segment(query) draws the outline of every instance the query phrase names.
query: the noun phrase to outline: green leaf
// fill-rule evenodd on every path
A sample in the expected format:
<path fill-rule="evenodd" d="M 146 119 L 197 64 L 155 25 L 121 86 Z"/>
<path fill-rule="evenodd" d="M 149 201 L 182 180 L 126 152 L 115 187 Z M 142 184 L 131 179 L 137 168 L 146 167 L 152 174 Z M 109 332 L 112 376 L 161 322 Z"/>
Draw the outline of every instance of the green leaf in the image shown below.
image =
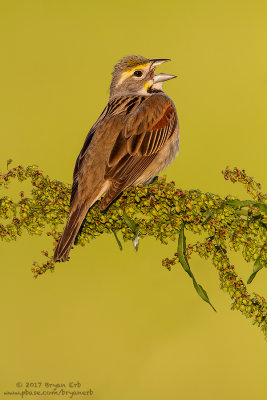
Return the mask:
<path fill-rule="evenodd" d="M 248 279 L 247 284 L 250 284 L 254 279 L 256 275 L 263 267 L 264 266 L 260 264 L 260 255 L 259 255 L 256 260 L 253 267 L 253 272 Z"/>
<path fill-rule="evenodd" d="M 215 312 L 216 312 L 216 310 L 211 303 L 207 294 L 207 293 L 203 287 L 195 281 L 195 279 L 193 280 L 194 286 L 195 288 L 200 297 L 212 307 Z"/>
<path fill-rule="evenodd" d="M 138 232 L 139 231 L 138 226 L 134 221 L 134 220 L 129 217 L 124 211 L 123 213 L 123 218 L 127 225 L 133 233 L 137 236 Z"/>
<path fill-rule="evenodd" d="M 209 219 L 213 216 L 215 211 L 213 210 L 207 209 L 206 214 L 206 218 L 202 223 L 202 225 L 206 224 Z"/>
<path fill-rule="evenodd" d="M 113 233 L 115 237 L 115 238 L 120 250 L 122 251 L 123 249 L 122 245 L 118 237 L 116 232 L 114 230 Z"/>
<path fill-rule="evenodd" d="M 246 200 L 242 201 L 237 199 L 228 199 L 230 200 L 225 200 L 223 203 L 231 206 L 236 209 L 238 208 L 247 207 L 252 204 L 256 203 L 255 201 L 251 200 Z"/>
<path fill-rule="evenodd" d="M 267 205 L 263 203 L 251 200 L 245 200 L 243 201 L 236 199 L 232 200 L 227 200 L 223 203 L 229 205 L 236 209 L 238 208 L 247 207 L 250 205 L 254 205 L 253 206 L 258 208 L 263 212 L 267 214 Z"/>
<path fill-rule="evenodd" d="M 191 270 L 189 265 L 188 260 L 185 254 L 186 248 L 186 238 L 184 232 L 184 226 L 183 224 L 179 234 L 178 241 L 178 249 L 177 247 L 178 258 L 182 266 L 189 276 L 192 278 L 195 289 L 200 297 L 212 307 L 214 311 L 216 311 L 212 304 L 211 303 L 207 294 L 207 293 L 202 286 L 198 284 Z"/>
<path fill-rule="evenodd" d="M 183 224 L 179 234 L 178 241 L 178 246 L 177 251 L 179 260 L 181 264 L 184 269 L 193 280 L 194 278 L 194 277 L 189 265 L 188 261 L 185 255 L 186 243 L 186 239 L 184 233 L 184 226 Z"/>
<path fill-rule="evenodd" d="M 266 214 L 267 214 L 267 205 L 263 203 L 259 202 L 253 205 L 258 208 L 263 212 Z"/>

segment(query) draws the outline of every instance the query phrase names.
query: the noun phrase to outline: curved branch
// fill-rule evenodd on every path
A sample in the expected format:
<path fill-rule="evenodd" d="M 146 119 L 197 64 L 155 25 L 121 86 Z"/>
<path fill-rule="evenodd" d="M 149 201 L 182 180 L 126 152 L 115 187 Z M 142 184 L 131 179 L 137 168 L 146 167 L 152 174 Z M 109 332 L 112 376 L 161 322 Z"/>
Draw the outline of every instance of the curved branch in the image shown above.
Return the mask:
<path fill-rule="evenodd" d="M 202 299 L 210 303 L 208 296 L 203 287 L 196 282 L 188 262 L 193 252 L 204 258 L 210 258 L 219 273 L 221 289 L 228 293 L 233 301 L 232 308 L 238 310 L 260 327 L 267 338 L 267 305 L 264 298 L 254 293 L 250 295 L 245 284 L 238 276 L 234 267 L 230 262 L 228 250 L 239 251 L 247 262 L 254 262 L 252 273 L 248 280 L 250 284 L 259 270 L 266 266 L 267 257 L 266 230 L 267 196 L 260 192 L 260 185 L 242 171 L 236 168 L 232 170 L 227 167 L 223 173 L 225 179 L 244 184 L 252 200 L 241 201 L 230 195 L 223 199 L 219 195 L 193 190 L 185 191 L 176 188 L 174 182 L 167 183 L 165 178 L 160 178 L 148 186 L 141 185 L 126 189 L 119 199 L 105 212 L 101 212 L 97 202 L 89 211 L 74 245 L 82 245 L 104 233 L 115 234 L 116 242 L 122 247 L 118 235 L 119 231 L 124 240 L 133 240 L 137 250 L 138 240 L 146 236 L 152 236 L 167 245 L 168 241 L 179 239 L 179 245 L 173 258 L 163 260 L 162 264 L 170 270 L 175 264 L 180 263 L 192 279 L 194 287 Z M 0 225 L 0 237 L 6 241 L 15 240 L 25 231 L 32 235 L 40 235 L 44 232 L 53 239 L 53 245 L 59 239 L 63 224 L 68 216 L 71 186 L 50 178 L 42 173 L 36 166 L 23 167 L 19 165 L 0 176 L 0 189 L 7 187 L 11 181 L 16 178 L 20 181 L 29 180 L 33 187 L 30 197 L 25 197 L 24 192 L 20 192 L 21 200 L 17 203 L 7 196 L 0 198 L 0 216 L 6 223 Z M 35 261 L 32 270 L 35 277 L 56 267 L 47 251 L 41 251 L 48 260 L 40 265 Z M 185 246 L 185 231 L 204 235 L 204 240 Z M 12 160 L 7 160 L 8 167 Z"/>

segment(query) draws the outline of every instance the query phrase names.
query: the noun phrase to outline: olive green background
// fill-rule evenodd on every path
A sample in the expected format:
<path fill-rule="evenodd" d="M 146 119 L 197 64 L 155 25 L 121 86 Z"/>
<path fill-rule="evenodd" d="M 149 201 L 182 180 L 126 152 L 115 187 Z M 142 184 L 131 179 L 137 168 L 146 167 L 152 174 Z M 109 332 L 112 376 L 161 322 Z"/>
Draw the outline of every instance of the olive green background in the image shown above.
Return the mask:
<path fill-rule="evenodd" d="M 0 0 L 0 39 L 1 43 L 0 86 L 1 170 L 5 169 L 6 159 L 13 158 L 15 164 L 36 164 L 51 177 L 71 183 L 74 164 L 87 132 L 106 104 L 113 65 L 124 55 L 139 54 L 151 58 L 171 58 L 172 62 L 163 65 L 157 71 L 178 75 L 177 79 L 165 83 L 165 90 L 175 102 L 180 120 L 181 134 L 180 155 L 166 171 L 167 178 L 183 189 L 199 189 L 223 195 L 231 193 L 243 198 L 248 197 L 241 186 L 224 181 L 220 171 L 227 165 L 243 168 L 266 187 L 267 59 L 267 4 L 265 0 L 220 1 L 212 0 L 145 1 L 33 0 Z M 90 397 L 98 400 L 251 399 L 266 399 L 267 348 L 262 333 L 239 313 L 230 311 L 230 298 L 219 289 L 218 274 L 210 262 L 193 257 L 190 264 L 198 280 L 205 288 L 218 312 L 214 313 L 195 293 L 190 279 L 178 265 L 171 273 L 161 266 L 161 259 L 176 252 L 176 242 L 165 246 L 152 239 L 142 240 L 137 255 L 129 242 L 121 253 L 112 236 L 102 236 L 85 247 L 72 249 L 70 262 L 58 265 L 54 274 L 48 273 L 34 281 L 30 268 L 33 261 L 42 259 L 40 250 L 53 248 L 47 236 L 30 237 L 26 234 L 14 243 L 1 242 L 1 277 L 0 384 L 1 398 L 16 399 L 20 396 L 4 396 L 2 391 L 17 390 L 15 382 L 32 382 L 67 383 L 79 381 L 83 390 L 94 389 L 94 395 Z M 245 263 L 240 255 L 234 254 L 230 257 L 245 281 L 253 267 Z M 261 271 L 249 289 L 265 296 L 267 291 L 265 271 Z M 30 189 L 28 184 L 14 184 L 9 194 Z M 67 397 L 51 395 L 25 398 L 46 399 Z"/>

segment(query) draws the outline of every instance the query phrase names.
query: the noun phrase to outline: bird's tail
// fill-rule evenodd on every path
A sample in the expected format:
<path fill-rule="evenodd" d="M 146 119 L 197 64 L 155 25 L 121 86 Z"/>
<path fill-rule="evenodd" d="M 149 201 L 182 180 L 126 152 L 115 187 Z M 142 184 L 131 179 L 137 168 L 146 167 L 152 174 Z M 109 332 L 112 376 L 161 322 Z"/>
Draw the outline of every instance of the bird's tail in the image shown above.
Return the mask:
<path fill-rule="evenodd" d="M 87 204 L 84 203 L 83 205 L 77 206 L 71 210 L 65 227 L 62 234 L 60 239 L 58 242 L 54 253 L 53 260 L 54 261 L 61 259 L 64 261 L 66 261 L 73 244 L 76 237 L 89 208 Z"/>

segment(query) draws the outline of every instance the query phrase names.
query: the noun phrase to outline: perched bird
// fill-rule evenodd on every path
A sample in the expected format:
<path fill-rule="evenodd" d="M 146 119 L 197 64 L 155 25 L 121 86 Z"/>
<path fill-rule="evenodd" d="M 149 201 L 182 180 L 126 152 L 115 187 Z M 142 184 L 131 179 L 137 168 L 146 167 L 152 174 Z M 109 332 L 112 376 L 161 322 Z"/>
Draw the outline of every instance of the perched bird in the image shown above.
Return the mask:
<path fill-rule="evenodd" d="M 54 261 L 61 259 L 66 260 L 83 221 L 90 207 L 104 194 L 100 204 L 101 210 L 105 210 L 118 195 L 129 186 L 148 183 L 174 160 L 175 156 L 179 149 L 179 130 L 177 113 L 173 102 L 162 90 L 162 83 L 176 76 L 161 73 L 154 76 L 155 67 L 170 59 L 150 59 L 134 55 L 125 57 L 114 67 L 108 104 L 89 132 L 76 162 L 73 175 L 73 183 L 71 195 L 69 216 L 61 237 L 58 242 L 53 257 Z"/>

